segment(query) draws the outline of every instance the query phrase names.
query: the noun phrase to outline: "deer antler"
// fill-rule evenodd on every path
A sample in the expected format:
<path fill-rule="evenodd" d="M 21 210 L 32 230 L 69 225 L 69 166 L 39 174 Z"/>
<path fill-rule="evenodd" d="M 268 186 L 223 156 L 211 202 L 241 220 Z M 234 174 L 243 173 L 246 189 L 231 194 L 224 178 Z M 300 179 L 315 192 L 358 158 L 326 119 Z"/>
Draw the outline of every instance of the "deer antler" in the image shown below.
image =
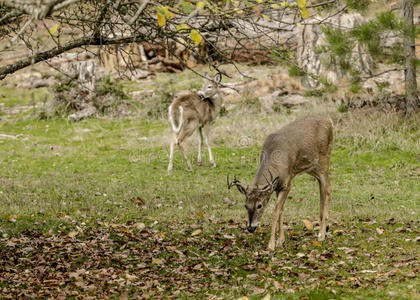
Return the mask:
<path fill-rule="evenodd" d="M 268 168 L 268 172 L 270 175 L 270 182 L 267 178 L 263 173 L 263 176 L 267 182 L 267 185 L 261 189 L 259 190 L 262 191 L 266 191 L 272 188 L 274 189 L 275 188 L 274 183 L 279 177 L 277 177 L 273 179 L 273 176 L 270 170 Z"/>
<path fill-rule="evenodd" d="M 234 175 L 234 180 L 231 182 L 229 182 L 229 175 L 227 175 L 227 185 L 229 190 L 232 186 L 237 186 L 239 191 L 243 193 L 245 193 L 248 187 L 244 184 L 237 180 L 236 175 Z"/>

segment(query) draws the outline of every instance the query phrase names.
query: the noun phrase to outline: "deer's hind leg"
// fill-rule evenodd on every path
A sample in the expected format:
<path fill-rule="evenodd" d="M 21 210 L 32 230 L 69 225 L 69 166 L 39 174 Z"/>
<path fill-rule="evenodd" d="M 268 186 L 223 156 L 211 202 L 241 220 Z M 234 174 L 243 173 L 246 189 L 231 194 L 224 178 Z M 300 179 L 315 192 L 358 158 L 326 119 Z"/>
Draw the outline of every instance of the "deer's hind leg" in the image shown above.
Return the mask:
<path fill-rule="evenodd" d="M 319 184 L 320 196 L 320 231 L 318 236 L 318 240 L 321 241 L 325 240 L 325 236 L 328 223 L 328 212 L 331 198 L 332 188 L 328 173 L 328 168 L 324 168 L 323 170 L 318 170 L 315 172 L 308 173 L 316 178 Z"/>
<path fill-rule="evenodd" d="M 332 192 L 332 188 L 328 173 L 324 173 L 326 174 L 321 174 L 319 179 L 318 179 L 320 191 L 320 222 L 321 220 L 320 231 L 318 236 L 318 240 L 321 241 L 325 240 L 326 228 L 327 230 L 328 222 L 328 212 L 330 204 L 331 196 Z"/>
<path fill-rule="evenodd" d="M 177 139 L 174 133 L 171 141 L 170 148 L 169 162 L 168 167 L 168 175 L 171 175 L 173 167 L 173 160 L 175 147 L 177 140 Z"/>
<path fill-rule="evenodd" d="M 185 124 L 182 128 L 181 133 L 180 131 L 177 141 L 178 146 L 180 150 L 182 156 L 187 166 L 187 171 L 192 171 L 192 167 L 190 162 L 188 159 L 183 146 L 183 141 L 184 143 L 185 139 L 192 135 L 196 128 L 198 127 L 196 122 L 192 122 Z"/>

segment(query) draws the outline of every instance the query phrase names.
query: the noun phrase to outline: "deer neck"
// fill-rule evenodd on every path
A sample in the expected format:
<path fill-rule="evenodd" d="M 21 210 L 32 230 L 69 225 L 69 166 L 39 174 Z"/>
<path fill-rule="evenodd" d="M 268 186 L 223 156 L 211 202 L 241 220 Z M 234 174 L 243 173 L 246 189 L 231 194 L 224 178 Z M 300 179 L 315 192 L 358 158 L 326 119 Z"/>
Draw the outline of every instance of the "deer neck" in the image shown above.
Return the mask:
<path fill-rule="evenodd" d="M 220 112 L 223 103 L 223 99 L 218 91 L 217 93 L 216 93 L 216 94 L 211 97 L 209 97 L 210 106 L 210 110 L 212 118 L 213 119 L 215 119 Z"/>

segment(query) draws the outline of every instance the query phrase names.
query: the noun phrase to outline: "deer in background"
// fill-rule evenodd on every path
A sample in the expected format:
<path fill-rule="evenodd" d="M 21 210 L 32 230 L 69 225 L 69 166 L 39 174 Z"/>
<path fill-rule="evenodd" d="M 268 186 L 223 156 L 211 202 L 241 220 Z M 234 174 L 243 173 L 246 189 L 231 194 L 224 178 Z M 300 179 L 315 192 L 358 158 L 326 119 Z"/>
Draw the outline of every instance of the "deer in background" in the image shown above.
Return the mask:
<path fill-rule="evenodd" d="M 260 158 L 260 165 L 251 186 L 244 184 L 235 178 L 231 183 L 227 177 L 228 188 L 235 186 L 246 198 L 246 207 L 248 214 L 248 223 L 247 230 L 251 233 L 255 231 L 272 194 L 275 190 L 277 197 L 277 203 L 274 209 L 271 234 L 268 246 L 268 250 L 274 250 L 276 246 L 281 246 L 284 242 L 283 217 L 283 207 L 291 187 L 291 180 L 300 173 L 307 173 L 316 178 L 319 184 L 320 194 L 320 215 L 321 223 L 318 237 L 319 241 L 324 241 L 327 228 L 328 211 L 330 202 L 332 189 L 329 177 L 329 163 L 333 139 L 333 130 L 331 121 L 315 116 L 308 116 L 290 123 L 267 137 L 263 145 Z M 278 225 L 279 235 L 276 243 L 276 231 Z"/>
<path fill-rule="evenodd" d="M 178 145 L 182 156 L 187 166 L 187 171 L 192 171 L 191 165 L 185 153 L 183 144 L 186 138 L 192 135 L 197 128 L 198 130 L 198 165 L 202 166 L 202 153 L 203 137 L 208 149 L 210 163 L 214 168 L 216 165 L 209 142 L 209 127 L 216 119 L 221 109 L 223 103 L 223 99 L 220 93 L 219 86 L 221 79 L 221 74 L 217 73 L 213 80 L 209 80 L 206 73 L 202 87 L 198 92 L 194 92 L 182 95 L 174 99 L 168 110 L 169 121 L 173 134 L 172 140 L 170 146 L 170 152 L 168 170 L 168 174 L 171 174 L 173 166 L 173 160 L 175 145 Z"/>

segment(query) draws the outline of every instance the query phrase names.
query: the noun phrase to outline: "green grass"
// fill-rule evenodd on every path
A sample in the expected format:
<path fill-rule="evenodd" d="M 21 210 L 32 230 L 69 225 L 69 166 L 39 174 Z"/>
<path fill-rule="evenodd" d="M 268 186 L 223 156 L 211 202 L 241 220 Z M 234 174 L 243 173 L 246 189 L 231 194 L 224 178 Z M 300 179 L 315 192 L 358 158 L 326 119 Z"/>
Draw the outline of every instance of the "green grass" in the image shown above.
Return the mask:
<path fill-rule="evenodd" d="M 285 249 L 272 254 L 263 251 L 267 246 L 274 196 L 264 218 L 262 230 L 254 235 L 245 234 L 246 211 L 243 207 L 244 198 L 237 191 L 226 189 L 226 174 L 235 174 L 243 181 L 250 182 L 258 166 L 260 146 L 267 134 L 296 117 L 311 112 L 314 108 L 305 109 L 287 114 L 274 113 L 267 116 L 246 112 L 230 111 L 213 125 L 212 138 L 217 168 L 210 168 L 205 151 L 204 166 L 187 173 L 180 154 L 176 152 L 173 175 L 167 176 L 169 130 L 166 120 L 135 117 L 89 119 L 76 123 L 58 119 L 40 121 L 32 114 L 0 115 L 0 133 L 18 137 L 0 139 L 0 238 L 0 250 L 8 238 L 32 230 L 45 234 L 49 231 L 61 235 L 80 229 L 87 238 L 89 231 L 102 230 L 106 224 L 128 225 L 142 222 L 155 233 L 164 232 L 163 245 L 173 245 L 210 266 L 201 271 L 188 269 L 191 274 L 202 274 L 192 283 L 201 287 L 193 295 L 215 294 L 223 299 L 247 295 L 256 300 L 268 292 L 276 299 L 375 299 L 380 298 L 413 299 L 419 296 L 419 279 L 404 275 L 419 271 L 419 246 L 412 239 L 419 235 L 420 197 L 420 119 L 418 115 L 404 121 L 393 113 L 368 112 L 339 112 L 332 104 L 315 106 L 317 111 L 332 118 L 335 125 L 334 148 L 331 161 L 331 175 L 333 194 L 330 212 L 332 236 L 321 246 L 314 246 L 315 234 L 303 230 L 302 219 L 317 220 L 319 213 L 319 195 L 317 183 L 306 175 L 295 178 L 285 209 L 285 220 L 297 236 L 289 235 Z M 32 100 L 27 92 L 1 88 L 0 99 L 4 107 L 27 104 Z M 166 279 L 179 267 L 174 259 L 177 255 L 162 248 L 155 254 L 169 262 L 164 267 L 150 264 L 150 268 Z M 180 298 L 189 298 L 192 291 L 169 288 L 163 295 L 176 295 Z M 223 249 L 229 240 L 222 235 L 234 235 L 233 258 Z M 191 161 L 196 162 L 196 143 L 193 139 L 187 148 Z M 401 271 L 381 282 L 376 274 L 389 272 L 398 267 Z M 119 232 L 114 238 L 133 242 L 129 248 L 139 244 L 135 237 L 121 237 Z M 229 275 L 214 276 L 212 269 L 229 270 Z M 135 264 L 124 258 L 120 263 L 136 271 Z M 84 266 L 88 257 L 79 257 L 74 266 Z M 320 262 L 319 257 L 330 251 L 336 254 Z M 202 230 L 196 241 L 190 235 L 197 228 Z M 342 247 L 356 249 L 354 254 L 343 254 Z M 408 257 L 414 260 L 413 264 L 397 266 Z M 313 250 L 317 261 L 305 260 Z M 381 225 L 385 231 L 384 235 L 377 235 L 376 229 Z M 408 232 L 395 232 L 401 226 L 411 228 Z M 140 207 L 135 200 L 139 196 L 146 204 Z M 38 101 L 44 92 L 35 90 Z M 280 289 L 273 286 L 273 281 L 280 281 Z M 296 253 L 304 253 L 306 258 L 297 258 Z M 16 216 L 16 222 L 10 222 L 9 216 Z M 375 273 L 360 273 L 373 268 Z M 255 287 L 266 291 L 260 295 Z M 139 242 L 146 246 L 152 240 Z"/>

